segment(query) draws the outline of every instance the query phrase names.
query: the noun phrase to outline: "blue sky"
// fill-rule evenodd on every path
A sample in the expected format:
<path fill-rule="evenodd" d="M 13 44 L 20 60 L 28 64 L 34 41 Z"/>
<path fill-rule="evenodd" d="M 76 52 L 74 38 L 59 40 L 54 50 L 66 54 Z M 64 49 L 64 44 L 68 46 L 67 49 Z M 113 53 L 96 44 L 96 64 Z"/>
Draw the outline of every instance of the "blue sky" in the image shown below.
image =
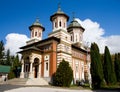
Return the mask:
<path fill-rule="evenodd" d="M 46 33 L 51 31 L 51 23 L 49 19 L 52 14 L 57 11 L 57 6 L 59 2 L 61 3 L 61 7 L 63 11 L 71 17 L 72 17 L 72 12 L 75 12 L 75 17 L 79 17 L 82 20 L 89 18 L 94 21 L 97 21 L 104 30 L 105 28 L 105 35 L 115 35 L 120 34 L 120 1 L 118 0 L 0 0 L 0 12 L 1 10 L 0 19 L 0 39 L 3 40 L 4 40 L 6 35 L 12 32 L 17 33 L 25 34 L 29 36 L 29 32 L 28 27 L 29 26 L 35 21 L 36 17 L 40 17 L 40 21 L 46 29 Z M 70 22 L 72 18 L 68 21 Z"/>
<path fill-rule="evenodd" d="M 26 34 L 29 38 L 30 36 L 30 32 L 28 28 L 35 20 L 37 16 L 38 18 L 39 16 L 40 22 L 45 28 L 44 37 L 42 38 L 46 38 L 48 33 L 52 32 L 52 28 L 50 20 L 50 16 L 57 11 L 59 1 L 61 4 L 61 8 L 68 16 L 69 14 L 70 19 L 68 23 L 72 20 L 72 12 L 75 12 L 75 17 L 79 18 L 80 20 L 91 19 L 91 20 L 100 24 L 100 27 L 104 29 L 105 33 L 103 36 L 118 35 L 120 35 L 120 1 L 118 0 L 0 0 L 0 40 L 3 40 L 5 44 L 6 42 L 5 38 L 8 34 L 13 33 Z"/>

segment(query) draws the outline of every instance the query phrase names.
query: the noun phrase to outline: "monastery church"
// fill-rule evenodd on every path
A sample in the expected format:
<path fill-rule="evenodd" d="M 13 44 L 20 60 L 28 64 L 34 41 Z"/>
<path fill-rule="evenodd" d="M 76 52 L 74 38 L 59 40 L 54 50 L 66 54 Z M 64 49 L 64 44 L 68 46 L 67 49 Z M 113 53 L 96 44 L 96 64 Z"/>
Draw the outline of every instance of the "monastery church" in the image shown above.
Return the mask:
<path fill-rule="evenodd" d="M 20 73 L 20 78 L 43 78 L 50 82 L 53 74 L 55 73 L 59 64 L 63 59 L 66 61 L 68 61 L 73 71 L 73 74 L 74 82 L 76 82 L 76 80 L 87 80 L 89 75 L 89 70 L 88 63 L 86 62 L 90 62 L 90 61 L 87 49 L 83 46 L 82 42 L 83 38 L 83 33 L 85 30 L 73 17 L 73 19 L 68 26 L 67 24 L 68 20 L 69 20 L 69 16 L 62 11 L 60 7 L 58 7 L 58 10 L 54 14 L 50 16 L 50 20 L 52 23 L 52 29 L 51 33 L 48 34 L 48 38 L 44 39 L 42 39 L 43 34 L 45 30 L 45 29 L 39 21 L 37 18 L 36 20 L 29 28 L 31 34 L 30 35 L 31 39 L 28 41 L 27 41 L 25 46 L 19 48 L 22 50 L 19 52 L 22 56 L 21 60 L 22 66 L 21 75 Z"/>

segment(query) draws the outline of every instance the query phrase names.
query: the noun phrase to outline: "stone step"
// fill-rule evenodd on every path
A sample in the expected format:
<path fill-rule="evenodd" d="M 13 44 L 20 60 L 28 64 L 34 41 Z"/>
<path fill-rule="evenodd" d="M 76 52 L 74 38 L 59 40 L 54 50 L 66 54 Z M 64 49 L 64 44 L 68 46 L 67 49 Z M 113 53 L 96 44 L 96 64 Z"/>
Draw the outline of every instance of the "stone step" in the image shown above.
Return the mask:
<path fill-rule="evenodd" d="M 25 85 L 28 79 L 26 78 L 16 78 L 6 81 L 7 84 L 18 85 Z"/>
<path fill-rule="evenodd" d="M 46 86 L 49 85 L 47 81 L 45 79 L 41 78 L 30 78 L 32 79 L 28 79 L 26 83 L 26 85 L 41 85 L 44 86 L 42 85 Z"/>
<path fill-rule="evenodd" d="M 43 78 L 13 78 L 15 79 L 8 80 L 5 82 L 6 84 L 17 85 L 39 85 L 44 86 L 42 85 L 46 86 L 49 85 L 47 81 Z"/>

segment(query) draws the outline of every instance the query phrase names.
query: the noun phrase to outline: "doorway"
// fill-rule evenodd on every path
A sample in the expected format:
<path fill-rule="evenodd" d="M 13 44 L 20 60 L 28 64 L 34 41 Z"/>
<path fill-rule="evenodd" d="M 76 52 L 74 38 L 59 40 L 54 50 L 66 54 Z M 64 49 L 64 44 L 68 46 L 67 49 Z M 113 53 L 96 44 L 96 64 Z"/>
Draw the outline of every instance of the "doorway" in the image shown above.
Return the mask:
<path fill-rule="evenodd" d="M 28 56 L 25 60 L 24 67 L 24 77 L 27 78 L 29 77 L 30 67 L 29 57 Z"/>
<path fill-rule="evenodd" d="M 39 67 L 39 60 L 40 59 L 36 58 L 35 57 L 33 65 L 34 69 L 34 78 L 37 78 L 38 77 Z"/>

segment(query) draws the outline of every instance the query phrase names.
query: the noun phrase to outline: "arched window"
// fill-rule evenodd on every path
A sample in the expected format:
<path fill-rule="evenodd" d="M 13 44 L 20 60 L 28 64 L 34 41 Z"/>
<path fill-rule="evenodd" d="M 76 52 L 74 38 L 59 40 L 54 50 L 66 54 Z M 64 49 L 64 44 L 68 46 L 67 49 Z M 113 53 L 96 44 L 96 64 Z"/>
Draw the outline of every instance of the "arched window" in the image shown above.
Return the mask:
<path fill-rule="evenodd" d="M 55 22 L 55 28 L 57 28 L 57 22 Z"/>
<path fill-rule="evenodd" d="M 35 36 L 37 36 L 37 32 L 35 32 Z"/>
<path fill-rule="evenodd" d="M 61 22 L 60 20 L 59 25 L 61 28 Z"/>
<path fill-rule="evenodd" d="M 64 29 L 66 25 L 65 26 L 65 21 L 64 24 Z"/>
<path fill-rule="evenodd" d="M 32 31 L 32 37 L 34 37 L 34 31 Z"/>
<path fill-rule="evenodd" d="M 39 34 L 39 37 L 41 37 L 41 31 Z"/>
<path fill-rule="evenodd" d="M 71 34 L 71 41 L 73 41 L 73 36 Z"/>
<path fill-rule="evenodd" d="M 76 43 L 77 41 L 77 34 L 76 36 Z"/>
<path fill-rule="evenodd" d="M 46 70 L 48 70 L 48 62 L 46 62 Z"/>

